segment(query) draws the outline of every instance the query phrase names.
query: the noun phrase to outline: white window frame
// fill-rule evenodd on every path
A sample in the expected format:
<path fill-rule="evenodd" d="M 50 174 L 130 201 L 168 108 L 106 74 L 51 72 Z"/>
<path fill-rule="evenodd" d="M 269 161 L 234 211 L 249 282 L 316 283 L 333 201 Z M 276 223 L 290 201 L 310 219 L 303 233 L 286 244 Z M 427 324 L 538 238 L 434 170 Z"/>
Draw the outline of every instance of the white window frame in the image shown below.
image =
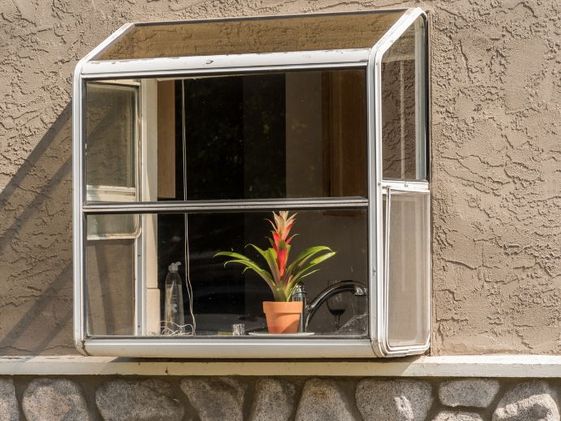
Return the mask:
<path fill-rule="evenodd" d="M 380 87 L 380 89 L 368 90 L 368 99 L 374 112 L 375 124 L 369 125 L 375 148 L 376 163 L 372 177 L 377 181 L 370 192 L 370 197 L 375 214 L 376 226 L 384 227 L 383 215 L 384 197 L 389 190 L 401 192 L 413 192 L 430 195 L 429 177 L 427 163 L 429 150 L 428 145 L 428 46 L 423 48 L 422 42 L 426 41 L 428 20 L 424 13 L 420 13 L 410 20 L 408 25 L 404 25 L 389 31 L 372 50 L 368 64 L 375 70 L 368 73 L 373 87 Z M 422 18 L 424 23 L 422 31 L 417 32 L 415 49 L 416 103 L 416 143 L 417 147 L 416 166 L 418 179 L 424 171 L 425 180 L 406 180 L 384 179 L 383 175 L 382 132 L 382 69 L 384 56 L 399 37 L 405 33 L 418 18 Z M 370 321 L 378 335 L 372 342 L 377 356 L 394 357 L 424 353 L 430 347 L 430 333 L 432 329 L 431 287 L 428 293 L 427 319 L 429 323 L 428 334 L 423 343 L 416 346 L 391 346 L 388 337 L 388 291 L 386 287 L 388 280 L 386 271 L 387 265 L 387 257 L 384 246 L 384 229 L 379 229 L 371 240 L 376 243 L 375 249 L 371 250 L 372 260 L 376 262 L 376 267 L 381 268 L 375 276 L 376 286 L 376 319 Z M 430 261 L 431 249 L 429 244 L 427 248 L 429 267 L 429 273 L 431 273 Z M 428 226 L 428 238 L 431 239 L 430 220 Z M 425 91 L 425 101 L 422 101 L 421 91 Z M 389 226 L 386 225 L 385 233 L 389 236 Z M 427 213 L 430 219 L 430 196 L 429 197 L 429 209 Z M 423 88 L 418 88 L 421 83 Z"/>
<path fill-rule="evenodd" d="M 91 61 L 95 56 L 129 29 L 133 24 L 124 25 L 78 63 L 74 75 L 73 127 L 74 275 L 74 337 L 77 348 L 85 354 L 95 355 L 141 357 L 246 358 L 361 358 L 402 356 L 422 353 L 429 348 L 430 338 L 417 346 L 394 348 L 388 347 L 385 320 L 387 309 L 383 301 L 384 271 L 375 269 L 384 267 L 384 255 L 382 247 L 382 197 L 384 189 L 388 187 L 410 191 L 417 189 L 429 192 L 428 182 L 388 181 L 382 179 L 381 166 L 381 92 L 381 67 L 383 55 L 400 36 L 419 18 L 427 20 L 425 13 L 419 7 L 406 10 L 381 39 L 370 49 L 339 50 L 256 54 L 242 54 L 206 57 L 190 57 L 123 60 Z M 101 203 L 87 203 L 84 167 L 83 130 L 84 93 L 86 81 L 97 79 L 188 76 L 196 74 L 261 72 L 311 69 L 352 68 L 366 69 L 368 141 L 368 199 L 270 200 L 266 201 L 230 201 L 226 204 L 218 201 L 199 204 L 192 202 L 171 202 Z M 103 213 L 155 213 L 220 210 L 276 209 L 280 208 L 303 209 L 319 206 L 338 208 L 362 207 L 368 209 L 369 283 L 369 337 L 362 339 L 310 339 L 210 338 L 196 337 L 184 338 L 149 336 L 150 330 L 146 307 L 150 301 L 155 302 L 154 295 L 144 296 L 144 290 L 152 288 L 155 295 L 153 281 L 146 281 L 155 268 L 146 266 L 147 254 L 156 252 L 147 242 L 145 232 L 157 238 L 156 225 L 152 222 L 142 226 L 140 254 L 139 280 L 137 284 L 137 338 L 87 338 L 85 324 L 86 316 L 84 251 L 85 247 L 85 219 L 88 214 Z M 428 93 L 425 55 L 422 75 L 425 100 L 417 101 L 418 133 L 427 133 Z M 150 135 L 143 115 L 141 149 L 144 159 L 150 159 L 145 141 Z M 141 196 L 154 181 L 149 177 L 141 181 Z M 416 47 L 417 60 L 429 47 Z M 148 102 L 143 99 L 140 114 L 147 113 Z M 142 86 L 141 95 L 147 95 L 147 87 Z"/>
<path fill-rule="evenodd" d="M 134 137 L 132 140 L 132 145 L 134 149 L 134 162 L 135 174 L 134 187 L 130 187 L 106 185 L 86 185 L 86 201 L 92 201 L 115 202 L 131 202 L 136 201 L 141 192 L 140 183 L 139 171 L 136 170 L 141 161 L 140 156 L 141 150 L 140 146 L 142 135 L 138 121 L 135 122 Z M 137 116 L 137 120 L 140 113 L 140 103 L 142 99 L 140 88 L 140 83 L 133 80 L 120 80 L 116 81 L 97 81 L 96 83 L 108 86 L 114 86 L 135 87 L 135 108 L 132 113 Z M 88 240 L 138 239 L 140 235 L 140 227 L 135 223 L 135 231 L 128 233 L 110 234 L 104 233 L 100 233 L 93 235 L 88 233 Z"/>

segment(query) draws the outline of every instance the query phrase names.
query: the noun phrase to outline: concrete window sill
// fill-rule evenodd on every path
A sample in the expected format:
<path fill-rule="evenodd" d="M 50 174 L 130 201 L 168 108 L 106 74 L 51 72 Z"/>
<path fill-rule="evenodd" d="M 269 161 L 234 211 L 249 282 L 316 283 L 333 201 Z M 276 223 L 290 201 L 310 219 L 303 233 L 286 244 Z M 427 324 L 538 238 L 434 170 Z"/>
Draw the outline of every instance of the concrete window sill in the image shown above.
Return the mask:
<path fill-rule="evenodd" d="M 550 378 L 561 377 L 561 356 L 537 355 L 488 355 L 458 356 L 425 356 L 390 360 L 346 361 L 317 360 L 313 361 L 217 361 L 145 360 L 103 357 L 65 356 L 8 356 L 0 357 L 0 375 L 130 375 L 153 376 L 343 376 L 370 377 L 443 377 Z"/>

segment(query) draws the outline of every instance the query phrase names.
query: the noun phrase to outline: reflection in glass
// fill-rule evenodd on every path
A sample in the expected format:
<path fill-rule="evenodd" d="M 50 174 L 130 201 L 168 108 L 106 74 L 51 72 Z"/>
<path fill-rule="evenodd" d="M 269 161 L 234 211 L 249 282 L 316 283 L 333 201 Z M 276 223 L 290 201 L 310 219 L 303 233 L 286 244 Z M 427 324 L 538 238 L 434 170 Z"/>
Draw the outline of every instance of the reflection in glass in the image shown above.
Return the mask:
<path fill-rule="evenodd" d="M 382 150 L 383 179 L 397 179 L 418 180 L 426 178 L 426 164 L 424 159 L 425 147 L 425 124 L 418 124 L 424 117 L 419 114 L 418 102 L 421 101 L 418 86 L 420 82 L 424 84 L 424 50 L 416 51 L 422 48 L 417 43 L 424 33 L 421 29 L 424 22 L 420 17 L 389 49 L 383 57 L 382 68 Z"/>
<path fill-rule="evenodd" d="M 87 308 L 87 331 L 89 335 L 134 335 L 134 318 L 135 244 L 133 240 L 97 240 L 99 241 L 87 241 L 85 263 L 87 278 L 86 298 Z"/>
<path fill-rule="evenodd" d="M 135 168 L 136 109 L 137 88 L 133 86 L 118 85 L 103 83 L 87 83 L 85 113 L 86 139 L 86 183 L 90 186 L 111 186 L 135 188 Z"/>
<path fill-rule="evenodd" d="M 115 214 L 111 215 L 102 215 L 104 216 L 93 215 L 89 217 L 89 222 L 87 228 L 87 235 L 89 240 L 104 239 L 128 239 L 135 238 L 139 233 L 139 225 L 137 215 Z"/>
<path fill-rule="evenodd" d="M 395 11 L 371 12 L 269 17 L 265 19 L 246 18 L 196 22 L 197 21 L 136 24 L 97 55 L 94 60 L 106 60 L 163 57 L 180 57 L 205 55 L 236 54 L 341 49 L 371 48 L 377 41 L 403 13 L 403 10 Z"/>

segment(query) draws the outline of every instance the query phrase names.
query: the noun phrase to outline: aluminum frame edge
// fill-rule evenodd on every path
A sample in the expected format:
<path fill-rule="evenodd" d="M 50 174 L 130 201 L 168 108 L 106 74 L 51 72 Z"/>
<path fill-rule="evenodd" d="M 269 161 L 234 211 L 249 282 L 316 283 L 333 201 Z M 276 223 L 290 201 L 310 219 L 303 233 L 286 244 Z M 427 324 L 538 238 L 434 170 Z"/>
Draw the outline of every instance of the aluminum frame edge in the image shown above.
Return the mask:
<path fill-rule="evenodd" d="M 383 192 L 381 153 L 381 139 L 382 135 L 381 120 L 382 103 L 381 96 L 381 72 L 382 58 L 387 51 L 414 22 L 417 18 L 422 17 L 427 21 L 427 15 L 420 7 L 414 7 L 406 10 L 402 15 L 372 48 L 367 65 L 369 128 L 369 147 L 373 142 L 375 169 L 374 174 L 373 187 L 369 192 L 369 197 L 372 202 L 371 207 L 374 211 L 375 227 L 369 227 L 369 235 L 375 236 L 375 250 L 374 254 L 377 270 L 375 279 L 376 303 L 371 303 L 370 311 L 377 316 L 375 322 L 371 321 L 371 326 L 375 328 L 372 337 L 372 348 L 377 357 L 386 358 L 420 354 L 427 351 L 430 346 L 430 332 L 424 344 L 417 346 L 409 346 L 398 349 L 391 349 L 387 342 L 386 315 L 384 278 L 385 272 L 383 250 L 382 246 L 383 241 L 381 232 L 372 232 L 375 228 L 383 226 L 382 196 Z M 429 301 L 429 313 L 432 308 Z M 433 322 L 429 316 L 429 324 Z M 368 159 L 373 159 L 371 154 Z M 432 327 L 429 325 L 429 333 Z"/>
<path fill-rule="evenodd" d="M 85 63 L 82 73 L 84 78 L 92 79 L 153 77 L 164 76 L 219 74 L 229 72 L 250 73 L 279 70 L 335 68 L 340 67 L 366 67 L 370 49 L 340 49 L 333 50 L 292 51 L 269 53 L 254 53 L 205 56 L 187 56 L 122 60 L 90 61 Z"/>
<path fill-rule="evenodd" d="M 133 25 L 129 23 L 123 25 L 84 57 L 78 61 L 73 73 L 72 125 L 72 186 L 73 190 L 72 195 L 73 200 L 72 211 L 73 243 L 73 338 L 76 349 L 84 355 L 89 355 L 85 348 L 85 312 L 83 282 L 84 265 L 82 252 L 83 238 L 83 225 L 82 206 L 84 201 L 82 195 L 85 191 L 83 187 L 83 141 L 82 137 L 83 131 L 82 119 L 83 99 L 82 71 L 86 63 L 117 38 L 126 32 Z"/>
<path fill-rule="evenodd" d="M 99 356 L 114 356 L 146 358 L 170 358 L 203 359 L 215 358 L 224 359 L 271 359 L 280 360 L 322 358 L 357 359 L 364 358 L 371 359 L 373 355 L 369 338 L 359 339 L 292 339 L 288 341 L 284 339 L 242 339 L 238 340 L 234 338 L 221 339 L 217 338 L 201 339 L 172 339 L 155 337 L 151 338 L 91 338 L 85 340 L 85 348 L 88 354 Z"/>

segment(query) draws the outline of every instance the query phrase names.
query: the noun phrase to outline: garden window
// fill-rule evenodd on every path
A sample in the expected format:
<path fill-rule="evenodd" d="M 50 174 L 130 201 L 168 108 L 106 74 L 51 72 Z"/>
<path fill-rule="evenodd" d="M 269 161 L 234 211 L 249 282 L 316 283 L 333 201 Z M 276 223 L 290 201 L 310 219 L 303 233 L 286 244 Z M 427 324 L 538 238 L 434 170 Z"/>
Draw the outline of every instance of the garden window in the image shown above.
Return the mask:
<path fill-rule="evenodd" d="M 126 24 L 77 64 L 74 86 L 74 234 L 75 336 L 77 347 L 86 354 L 148 357 L 231 358 L 352 358 L 422 354 L 430 344 L 430 203 L 427 125 L 427 21 L 420 8 L 367 12 L 181 22 Z M 282 307 L 279 313 L 268 313 L 273 308 Z"/>

